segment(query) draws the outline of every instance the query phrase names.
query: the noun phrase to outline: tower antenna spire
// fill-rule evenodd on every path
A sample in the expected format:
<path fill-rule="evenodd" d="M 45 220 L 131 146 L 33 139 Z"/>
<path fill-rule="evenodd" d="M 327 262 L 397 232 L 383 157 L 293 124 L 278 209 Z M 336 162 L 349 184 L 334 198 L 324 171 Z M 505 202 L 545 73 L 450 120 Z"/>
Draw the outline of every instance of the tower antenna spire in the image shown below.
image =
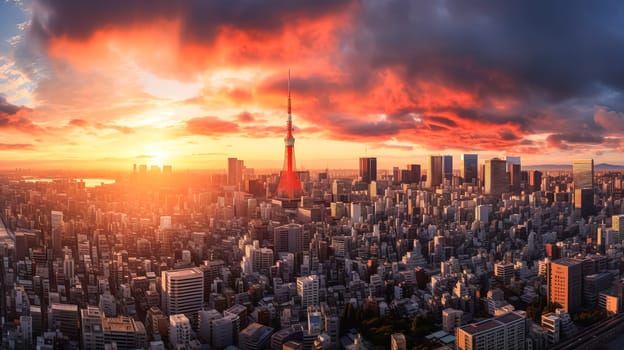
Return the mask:
<path fill-rule="evenodd" d="M 290 120 L 291 118 L 291 96 L 290 79 L 290 68 L 288 71 L 288 116 Z"/>

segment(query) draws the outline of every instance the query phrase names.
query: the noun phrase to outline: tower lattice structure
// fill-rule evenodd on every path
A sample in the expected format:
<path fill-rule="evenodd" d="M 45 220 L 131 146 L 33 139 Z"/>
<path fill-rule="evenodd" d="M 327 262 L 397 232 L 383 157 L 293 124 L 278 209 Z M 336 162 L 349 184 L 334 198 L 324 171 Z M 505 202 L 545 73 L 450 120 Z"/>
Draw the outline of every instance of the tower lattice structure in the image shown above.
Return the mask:
<path fill-rule="evenodd" d="M 292 115 L 290 85 L 290 70 L 288 76 L 288 109 L 287 132 L 285 139 L 284 137 L 285 147 L 285 152 L 283 168 L 280 174 L 280 179 L 277 190 L 277 197 L 282 198 L 286 198 L 292 200 L 300 198 L 303 193 L 303 189 L 300 179 L 296 170 L 294 149 L 295 139 L 293 136 Z"/>

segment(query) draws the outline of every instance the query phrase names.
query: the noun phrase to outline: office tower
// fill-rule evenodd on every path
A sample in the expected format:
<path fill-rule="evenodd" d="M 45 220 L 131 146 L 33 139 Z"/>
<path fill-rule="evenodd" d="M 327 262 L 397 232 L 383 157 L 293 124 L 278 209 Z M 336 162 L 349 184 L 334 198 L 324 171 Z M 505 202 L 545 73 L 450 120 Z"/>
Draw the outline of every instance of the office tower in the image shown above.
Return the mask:
<path fill-rule="evenodd" d="M 485 194 L 496 196 L 499 196 L 503 193 L 508 191 L 508 185 L 506 167 L 506 161 L 498 158 L 494 158 L 485 161 L 484 178 Z"/>
<path fill-rule="evenodd" d="M 369 183 L 377 180 L 377 158 L 369 157 L 363 157 L 359 159 L 359 173 L 360 177 L 363 182 Z"/>
<path fill-rule="evenodd" d="M 287 134 L 284 139 L 285 145 L 285 154 L 283 170 L 280 174 L 280 178 L 277 190 L 277 197 L 293 200 L 301 197 L 303 190 L 301 182 L 296 171 L 294 148 L 295 140 L 293 136 L 290 89 L 290 72 L 289 70 L 288 83 L 288 109 Z"/>
<path fill-rule="evenodd" d="M 30 307 L 30 311 L 32 330 L 33 334 L 42 334 L 43 328 L 44 330 L 43 323 L 43 317 L 42 313 L 41 308 L 40 306 L 32 305 Z"/>
<path fill-rule="evenodd" d="M 457 328 L 456 333 L 456 348 L 459 350 L 525 350 L 525 316 L 518 312 L 510 312 L 505 314 L 478 322 L 470 324 Z"/>
<path fill-rule="evenodd" d="M 513 192 L 518 192 L 520 191 L 521 179 L 521 165 L 519 164 L 509 164 L 508 167 L 508 173 L 510 189 Z"/>
<path fill-rule="evenodd" d="M 145 324 L 146 330 L 150 336 L 151 339 L 155 339 L 157 336 L 164 337 L 168 334 L 168 328 L 169 320 L 167 316 L 156 306 L 152 306 L 147 312 L 145 319 Z"/>
<path fill-rule="evenodd" d="M 461 310 L 451 308 L 447 308 L 442 311 L 442 320 L 443 330 L 450 333 L 454 333 L 455 329 L 461 326 L 462 323 L 463 311 Z"/>
<path fill-rule="evenodd" d="M 77 305 L 69 304 L 52 303 L 49 308 L 48 316 L 50 329 L 59 330 L 72 341 L 79 341 L 80 325 L 80 316 Z"/>
<path fill-rule="evenodd" d="M 63 212 L 61 211 L 51 211 L 51 225 L 52 229 L 61 227 L 63 224 Z"/>
<path fill-rule="evenodd" d="M 251 253 L 251 259 L 252 271 L 268 275 L 269 268 L 273 265 L 274 261 L 274 254 L 272 249 L 266 248 L 253 248 L 250 253 Z"/>
<path fill-rule="evenodd" d="M 223 318 L 222 314 L 216 310 L 212 309 L 210 310 L 203 310 L 199 311 L 199 330 L 198 334 L 201 339 L 208 344 L 212 344 L 212 321 Z"/>
<path fill-rule="evenodd" d="M 309 333 L 318 335 L 322 331 L 323 325 L 321 312 L 319 306 L 315 305 L 311 305 L 307 307 L 307 319 L 308 331 Z"/>
<path fill-rule="evenodd" d="M 118 350 L 126 350 L 141 349 L 145 348 L 147 341 L 147 333 L 144 324 L 140 321 L 135 320 L 131 318 L 123 316 L 117 316 L 119 317 L 105 318 L 102 321 L 102 326 L 104 337 L 104 344 L 110 344 L 115 343 Z"/>
<path fill-rule="evenodd" d="M 52 239 L 52 243 L 53 253 L 55 257 L 62 257 L 61 252 L 63 244 L 63 225 L 64 227 L 63 218 L 63 211 L 51 211 L 51 221 Z"/>
<path fill-rule="evenodd" d="M 581 307 L 582 285 L 582 265 L 581 261 L 569 258 L 561 258 L 551 263 L 550 288 L 550 302 L 560 304 L 566 313 L 574 313 Z"/>
<path fill-rule="evenodd" d="M 495 276 L 505 284 L 503 285 L 509 285 L 514 274 L 514 265 L 511 263 L 506 263 L 500 262 L 495 264 Z"/>
<path fill-rule="evenodd" d="M 239 185 L 242 180 L 242 177 L 244 165 L 244 161 L 236 158 L 228 158 L 228 177 L 227 179 L 228 185 Z"/>
<path fill-rule="evenodd" d="M 478 180 L 478 154 L 464 154 L 461 156 L 462 164 L 462 175 L 464 183 L 477 184 Z"/>
<path fill-rule="evenodd" d="M 311 305 L 318 305 L 319 301 L 319 289 L 320 285 L 318 275 L 311 275 L 313 276 L 297 277 L 297 293 L 301 300 L 302 307 L 306 308 Z"/>
<path fill-rule="evenodd" d="M 478 205 L 475 209 L 475 220 L 485 224 L 489 223 L 489 206 L 487 205 Z"/>
<path fill-rule="evenodd" d="M 190 344 L 191 336 L 191 324 L 189 320 L 185 314 L 177 314 L 169 316 L 169 341 L 173 349 L 177 347 L 175 346 L 182 345 L 187 346 Z"/>
<path fill-rule="evenodd" d="M 621 243 L 624 239 L 624 215 L 620 214 L 616 215 L 612 215 L 612 227 L 617 233 L 617 242 Z"/>
<path fill-rule="evenodd" d="M 81 315 L 82 343 L 82 349 L 104 349 L 104 333 L 102 327 L 102 322 L 104 318 L 103 312 L 97 307 L 88 306 L 86 309 L 80 309 Z"/>
<path fill-rule="evenodd" d="M 443 178 L 450 181 L 452 180 L 453 172 L 453 159 L 452 155 L 444 155 L 443 158 Z"/>
<path fill-rule="evenodd" d="M 303 244 L 304 240 L 303 233 L 303 226 L 295 223 L 291 223 L 289 224 L 277 227 L 274 230 L 274 244 L 275 254 L 278 254 L 282 252 L 299 253 L 303 251 Z"/>
<path fill-rule="evenodd" d="M 240 304 L 235 304 L 223 311 L 223 315 L 224 317 L 231 316 L 233 315 L 237 317 L 239 321 L 239 329 L 243 329 L 247 327 L 248 323 L 248 312 L 247 307 L 244 306 Z"/>
<path fill-rule="evenodd" d="M 234 345 L 238 343 L 238 336 L 240 328 L 240 320 L 237 315 L 231 314 L 227 314 L 223 318 L 212 320 L 212 341 L 211 345 L 215 348 L 221 349 L 226 347 L 230 345 Z"/>
<path fill-rule="evenodd" d="M 271 336 L 273 332 L 273 328 L 254 322 L 242 330 L 239 335 L 239 348 L 242 350 L 256 350 L 267 349 L 271 339 Z"/>
<path fill-rule="evenodd" d="M 578 159 L 573 161 L 573 180 L 575 189 L 581 189 L 585 188 L 594 189 L 594 164 L 593 159 Z"/>
<path fill-rule="evenodd" d="M 403 333 L 393 333 L 391 336 L 391 350 L 406 350 L 406 339 Z"/>
<path fill-rule="evenodd" d="M 418 183 L 420 182 L 421 174 L 421 168 L 420 164 L 409 164 L 408 163 L 407 168 L 409 175 L 409 182 L 412 183 Z"/>
<path fill-rule="evenodd" d="M 561 333 L 561 321 L 559 317 L 554 313 L 547 313 L 542 315 L 541 320 L 541 325 L 546 335 L 546 339 L 547 343 L 552 345 L 558 343 L 560 339 Z"/>
<path fill-rule="evenodd" d="M 70 280 L 70 281 L 74 279 L 75 275 L 75 264 L 73 258 L 66 254 L 63 263 L 63 272 L 66 279 Z"/>
<path fill-rule="evenodd" d="M 594 189 L 590 188 L 576 188 L 574 191 L 574 205 L 575 215 L 578 217 L 582 217 L 586 219 L 590 216 L 594 214 L 595 210 L 594 203 Z"/>
<path fill-rule="evenodd" d="M 433 187 L 438 186 L 442 183 L 443 175 L 443 156 L 428 156 L 427 161 L 427 172 L 426 187 L 430 188 Z"/>
<path fill-rule="evenodd" d="M 19 333 L 21 333 L 21 341 L 25 348 L 31 348 L 31 344 L 33 344 L 33 332 L 32 321 L 33 321 L 31 316 L 19 316 Z"/>
<path fill-rule="evenodd" d="M 399 168 L 400 167 L 393 167 L 393 173 L 392 171 L 393 177 L 392 177 L 394 185 L 399 183 L 402 182 L 401 172 Z"/>
<path fill-rule="evenodd" d="M 539 191 L 541 188 L 542 176 L 542 172 L 535 170 L 531 170 L 529 173 L 529 181 L 530 189 L 534 191 Z"/>
<path fill-rule="evenodd" d="M 185 269 L 162 271 L 161 276 L 162 296 L 161 294 L 162 308 L 165 314 L 171 315 L 184 313 L 190 321 L 195 329 L 198 321 L 197 316 L 198 312 L 202 307 L 204 298 L 204 287 L 203 272 L 199 267 Z"/>
<path fill-rule="evenodd" d="M 321 313 L 323 318 L 324 324 L 324 329 L 326 333 L 330 336 L 332 344 L 338 344 L 340 336 L 340 319 L 337 311 L 335 307 L 331 307 L 325 302 L 321 302 Z"/>

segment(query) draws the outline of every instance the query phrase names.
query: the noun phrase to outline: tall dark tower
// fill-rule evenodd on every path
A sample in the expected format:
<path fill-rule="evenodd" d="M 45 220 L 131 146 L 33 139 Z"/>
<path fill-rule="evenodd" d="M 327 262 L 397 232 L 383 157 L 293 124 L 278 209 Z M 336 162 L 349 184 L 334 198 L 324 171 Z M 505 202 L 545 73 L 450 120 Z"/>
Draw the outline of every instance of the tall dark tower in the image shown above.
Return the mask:
<path fill-rule="evenodd" d="M 287 134 L 284 139 L 285 145 L 285 153 L 283 169 L 280 175 L 280 179 L 277 190 L 277 197 L 292 200 L 294 200 L 301 197 L 303 191 L 301 182 L 296 171 L 294 149 L 295 140 L 293 136 L 292 129 L 291 99 L 290 90 L 290 70 L 288 76 L 288 109 Z"/>

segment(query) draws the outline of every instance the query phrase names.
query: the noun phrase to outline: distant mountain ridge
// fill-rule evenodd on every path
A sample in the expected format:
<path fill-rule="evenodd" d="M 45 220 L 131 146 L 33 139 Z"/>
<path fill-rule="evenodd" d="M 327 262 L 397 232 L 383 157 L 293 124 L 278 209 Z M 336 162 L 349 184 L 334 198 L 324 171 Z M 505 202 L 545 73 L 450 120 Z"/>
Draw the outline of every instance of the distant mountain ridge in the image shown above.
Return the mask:
<path fill-rule="evenodd" d="M 538 164 L 536 165 L 529 165 L 523 166 L 524 169 L 539 170 L 567 170 L 572 171 L 572 164 Z M 620 170 L 624 170 L 624 165 L 611 164 L 607 163 L 599 163 L 594 166 L 594 170 L 597 171 Z"/>

